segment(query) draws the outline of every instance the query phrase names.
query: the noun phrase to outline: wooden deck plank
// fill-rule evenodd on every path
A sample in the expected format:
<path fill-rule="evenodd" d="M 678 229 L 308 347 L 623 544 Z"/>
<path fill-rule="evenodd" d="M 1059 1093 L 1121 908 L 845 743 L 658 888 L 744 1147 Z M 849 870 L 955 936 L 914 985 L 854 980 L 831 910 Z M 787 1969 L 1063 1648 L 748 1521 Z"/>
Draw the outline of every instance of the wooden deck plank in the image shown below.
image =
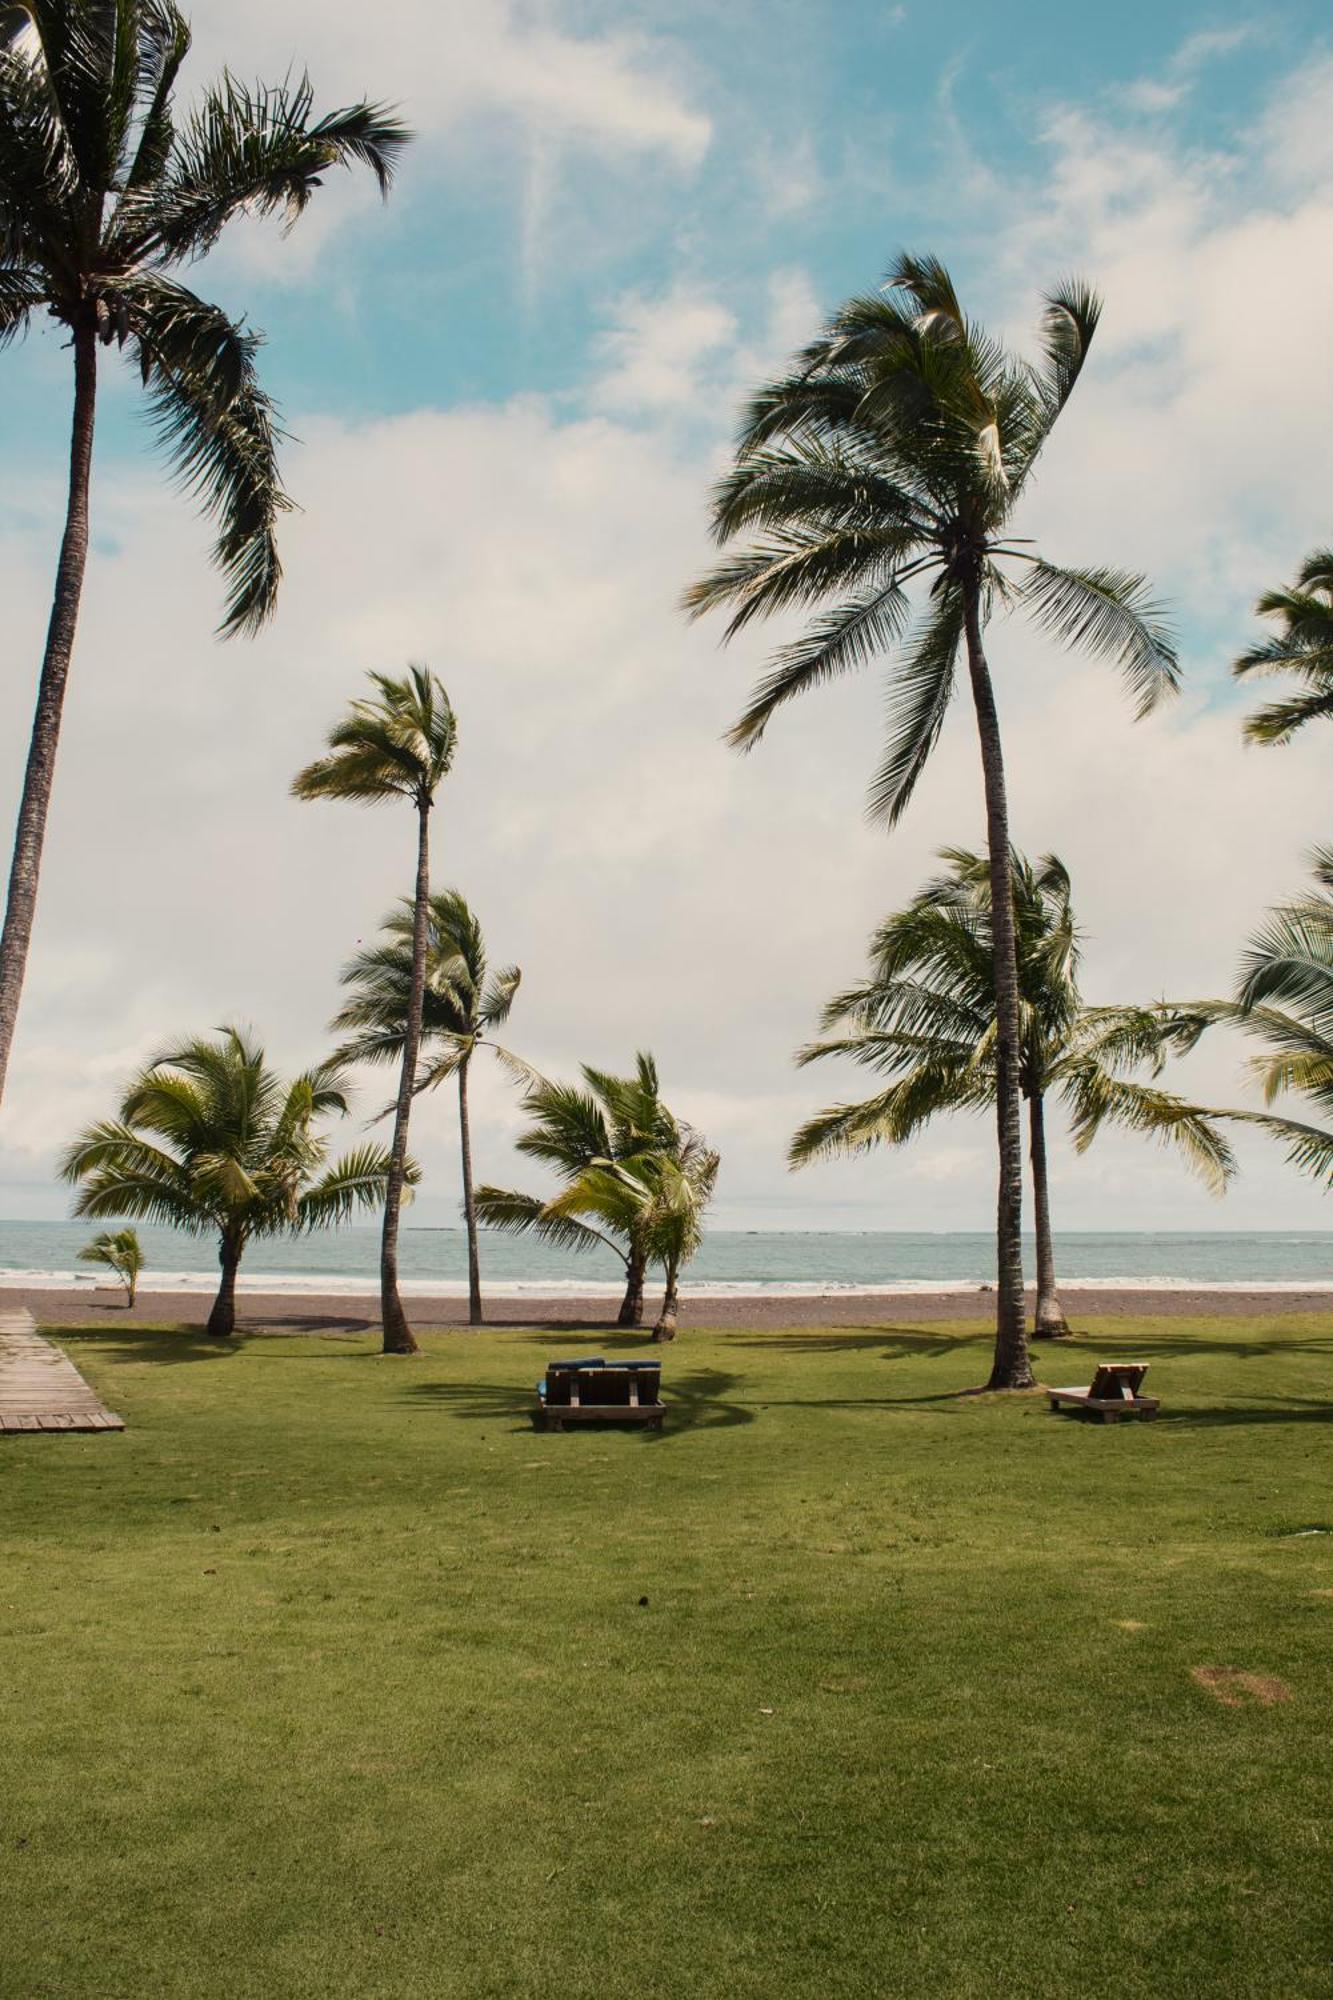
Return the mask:
<path fill-rule="evenodd" d="M 65 1353 L 37 1333 L 35 1321 L 27 1311 L 0 1314 L 0 1433 L 43 1431 L 55 1432 L 124 1430 L 123 1420 L 105 1407 Z"/>

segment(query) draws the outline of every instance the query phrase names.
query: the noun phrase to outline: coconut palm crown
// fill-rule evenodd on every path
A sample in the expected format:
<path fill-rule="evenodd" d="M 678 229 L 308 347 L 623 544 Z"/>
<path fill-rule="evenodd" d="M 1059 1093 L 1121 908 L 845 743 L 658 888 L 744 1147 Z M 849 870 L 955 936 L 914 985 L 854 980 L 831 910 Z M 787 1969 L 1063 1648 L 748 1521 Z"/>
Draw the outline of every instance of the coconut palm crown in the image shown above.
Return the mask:
<path fill-rule="evenodd" d="M 437 792 L 451 768 L 457 744 L 457 722 L 444 685 L 424 665 L 412 665 L 401 679 L 377 671 L 369 675 L 372 693 L 355 700 L 327 736 L 328 753 L 303 769 L 291 783 L 295 797 L 376 805 L 403 799 L 417 812 L 416 875 L 412 904 L 411 978 L 404 1028 L 381 1244 L 381 1308 L 384 1353 L 411 1354 L 418 1350 L 401 1302 L 398 1279 L 398 1233 L 406 1172 L 408 1135 L 422 1027 L 428 940 L 430 851 L 429 824 Z"/>
<path fill-rule="evenodd" d="M 911 1140 L 940 1112 L 989 1108 L 994 1102 L 996 1039 L 988 858 L 964 848 L 942 849 L 945 870 L 875 932 L 870 944 L 871 977 L 831 999 L 823 1014 L 824 1037 L 798 1052 L 802 1065 L 839 1055 L 892 1080 L 864 1102 L 835 1105 L 811 1118 L 794 1136 L 789 1156 L 793 1165 Z M 1068 870 L 1054 854 L 1034 863 L 1015 850 L 1011 857 L 1021 1008 L 1020 1086 L 1028 1111 L 1037 1259 L 1036 1332 L 1048 1338 L 1068 1331 L 1056 1284 L 1045 1126 L 1046 1098 L 1057 1094 L 1069 1111 L 1076 1150 L 1085 1151 L 1108 1122 L 1173 1143 L 1210 1188 L 1219 1193 L 1235 1170 L 1231 1150 L 1206 1112 L 1155 1084 L 1169 1056 L 1191 1050 L 1212 1018 L 1208 1010 L 1158 1005 L 1088 1005 L 1079 988 L 1079 941 Z"/>
<path fill-rule="evenodd" d="M 1233 673 L 1241 678 L 1277 675 L 1293 677 L 1302 692 L 1260 708 L 1245 721 L 1245 734 L 1253 742 L 1283 745 L 1310 720 L 1333 718 L 1333 550 L 1320 548 L 1306 558 L 1292 588 L 1267 592 L 1256 602 L 1256 614 L 1275 622 L 1276 634 L 1246 651 L 1234 662 Z"/>
<path fill-rule="evenodd" d="M 783 375 L 760 388 L 744 413 L 732 468 L 716 491 L 712 528 L 719 543 L 744 542 L 687 593 L 692 612 L 729 608 L 728 639 L 767 615 L 813 611 L 807 629 L 781 647 L 729 736 L 737 748 L 753 748 L 782 706 L 880 656 L 889 656 L 884 750 L 870 789 L 870 812 L 891 826 L 902 815 L 932 754 L 965 661 L 982 752 L 996 939 L 998 1199 L 995 1388 L 1032 1383 L 1024 1324 L 1021 1237 L 1022 1150 L 1019 1117 L 1019 1007 L 1009 879 L 1008 807 L 999 723 L 982 632 L 997 607 L 1020 609 L 1051 637 L 1107 657 L 1126 679 L 1137 713 L 1144 714 L 1177 686 L 1176 654 L 1142 578 L 1120 569 L 1055 565 L 1017 535 L 1015 520 L 1044 448 L 1084 367 L 1100 314 L 1098 298 L 1082 283 L 1066 283 L 1046 295 L 1039 359 L 1017 358 L 965 313 L 949 274 L 935 258 L 904 255 L 881 291 L 849 301 Z"/>
<path fill-rule="evenodd" d="M 482 1324 L 483 1315 L 469 1112 L 469 1074 L 476 1050 L 487 1046 L 506 1067 L 530 1083 L 532 1071 L 493 1037 L 509 1017 L 522 976 L 518 966 L 490 969 L 481 924 L 461 893 L 452 889 L 431 894 L 427 909 L 427 947 L 416 1093 L 433 1088 L 451 1077 L 457 1079 L 464 1216 L 468 1243 L 470 1324 Z M 414 916 L 412 904 L 405 902 L 382 924 L 382 942 L 358 952 L 343 969 L 340 979 L 351 995 L 332 1023 L 334 1030 L 353 1031 L 337 1052 L 339 1061 L 401 1062 L 412 991 Z"/>
<path fill-rule="evenodd" d="M 80 1185 L 73 1212 L 80 1216 L 145 1219 L 193 1234 L 217 1234 L 221 1284 L 208 1324 L 209 1333 L 225 1337 L 235 1330 L 235 1279 L 246 1245 L 254 1238 L 330 1226 L 382 1201 L 390 1162 L 385 1149 L 367 1143 L 329 1165 L 329 1141 L 318 1129 L 322 1120 L 348 1110 L 339 1070 L 326 1063 L 285 1082 L 269 1067 L 261 1046 L 241 1028 L 226 1027 L 214 1039 L 196 1038 L 155 1057 L 125 1091 L 118 1117 L 93 1125 L 67 1149 L 59 1169 L 66 1180 Z"/>
<path fill-rule="evenodd" d="M 144 391 L 148 422 L 179 483 L 217 525 L 214 557 L 226 587 L 222 633 L 252 633 L 272 614 L 280 580 L 276 525 L 289 504 L 278 471 L 279 419 L 258 377 L 260 335 L 182 282 L 180 271 L 197 263 L 238 216 L 276 214 L 294 224 L 331 169 L 366 167 L 386 193 L 408 130 L 388 109 L 367 101 L 319 115 L 308 79 L 247 87 L 228 74 L 181 112 L 174 93 L 192 38 L 172 0 L 22 0 L 0 7 L 0 347 L 48 317 L 69 338 L 74 390 L 66 516 L 19 817 L 0 953 L 0 1086 L 3 1090 L 33 925 L 43 842 L 89 542 L 89 496 L 101 350 L 124 351 Z"/>

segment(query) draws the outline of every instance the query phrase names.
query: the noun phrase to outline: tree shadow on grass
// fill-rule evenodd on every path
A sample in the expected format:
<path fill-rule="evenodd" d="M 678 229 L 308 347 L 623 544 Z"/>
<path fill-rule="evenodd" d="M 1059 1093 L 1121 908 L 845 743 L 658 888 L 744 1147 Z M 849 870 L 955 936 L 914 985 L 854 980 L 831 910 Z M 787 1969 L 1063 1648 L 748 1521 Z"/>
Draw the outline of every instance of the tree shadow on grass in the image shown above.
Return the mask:
<path fill-rule="evenodd" d="M 1245 1406 L 1231 1403 L 1212 1407 L 1188 1406 L 1162 1407 L 1156 1421 L 1173 1427 L 1206 1429 L 1251 1425 L 1288 1424 L 1333 1424 L 1333 1401 L 1315 1398 L 1288 1397 L 1282 1403 Z"/>
<path fill-rule="evenodd" d="M 757 1412 L 729 1397 L 739 1378 L 718 1369 L 699 1369 L 690 1373 L 674 1374 L 662 1391 L 667 1414 L 661 1431 L 639 1425 L 576 1425 L 560 1435 L 571 1436 L 586 1428 L 603 1435 L 612 1430 L 628 1431 L 646 1444 L 656 1444 L 689 1431 L 732 1427 L 755 1422 Z M 513 1384 L 420 1382 L 406 1385 L 404 1393 L 413 1402 L 436 1405 L 465 1420 L 498 1422 L 510 1418 L 516 1431 L 528 1429 L 538 1404 L 535 1389 Z"/>
<path fill-rule="evenodd" d="M 1277 1331 L 1246 1339 L 1227 1339 L 1181 1331 L 1140 1334 L 1130 1325 L 1117 1325 L 1095 1330 L 1077 1330 L 1059 1341 L 1028 1334 L 1035 1364 L 1062 1363 L 1064 1357 L 1079 1358 L 1091 1366 L 1115 1352 L 1131 1353 L 1134 1359 L 1181 1359 L 1214 1355 L 1246 1360 L 1302 1355 L 1333 1358 L 1333 1331 L 1307 1334 Z M 856 1332 L 838 1330 L 825 1334 L 774 1331 L 733 1336 L 737 1345 L 783 1351 L 806 1356 L 876 1352 L 883 1360 L 943 1359 L 994 1339 L 989 1327 L 963 1333 L 931 1332 L 908 1326 L 887 1325 Z"/>
<path fill-rule="evenodd" d="M 1213 1356 L 1243 1360 L 1260 1360 L 1292 1356 L 1333 1357 L 1333 1332 L 1306 1334 L 1276 1331 L 1241 1339 L 1229 1339 L 1180 1331 L 1139 1333 L 1131 1325 L 1102 1331 L 1079 1331 L 1059 1341 L 1031 1339 L 1033 1354 L 1053 1363 L 1067 1355 L 1085 1357 L 1091 1366 L 1113 1350 L 1134 1359 L 1163 1360 Z"/>
<path fill-rule="evenodd" d="M 314 1320 L 307 1323 L 269 1322 L 262 1328 L 240 1328 L 235 1335 L 224 1338 L 209 1337 L 200 1326 L 187 1324 L 176 1328 L 153 1328 L 51 1325 L 38 1330 L 57 1347 L 75 1350 L 83 1343 L 97 1346 L 100 1357 L 115 1362 L 149 1362 L 168 1365 L 215 1360 L 240 1354 L 248 1345 L 291 1333 L 304 1333 L 330 1339 L 360 1340 L 373 1323 L 367 1322 L 364 1329 L 353 1329 L 344 1322 L 330 1323 Z M 321 1355 L 313 1349 L 310 1354 L 282 1355 L 282 1359 L 321 1359 Z"/>
<path fill-rule="evenodd" d="M 39 1328 L 40 1334 L 58 1347 L 73 1349 L 84 1343 L 97 1345 L 100 1358 L 128 1362 L 154 1362 L 174 1365 L 187 1362 L 213 1360 L 239 1353 L 245 1343 L 241 1337 L 224 1340 L 206 1336 L 201 1327 L 189 1326 L 164 1330 L 151 1328 L 53 1325 Z"/>
<path fill-rule="evenodd" d="M 804 1356 L 840 1354 L 867 1354 L 877 1350 L 880 1359 L 897 1360 L 913 1358 L 942 1359 L 978 1346 L 980 1342 L 993 1340 L 993 1331 L 988 1328 L 966 1333 L 928 1333 L 915 1328 L 886 1325 L 875 1329 L 822 1335 L 799 1332 L 750 1334 L 736 1337 L 736 1345 L 776 1350 Z"/>

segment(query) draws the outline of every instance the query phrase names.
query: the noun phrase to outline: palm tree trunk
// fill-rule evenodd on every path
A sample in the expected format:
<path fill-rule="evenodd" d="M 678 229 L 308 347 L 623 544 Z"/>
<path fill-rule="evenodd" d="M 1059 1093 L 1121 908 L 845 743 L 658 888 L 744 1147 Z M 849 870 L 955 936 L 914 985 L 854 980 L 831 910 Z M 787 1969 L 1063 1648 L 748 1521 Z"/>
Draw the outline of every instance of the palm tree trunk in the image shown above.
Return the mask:
<path fill-rule="evenodd" d="M 1040 1091 L 1034 1091 L 1029 1100 L 1030 1156 L 1033 1187 L 1036 1243 L 1037 1291 L 1034 1325 L 1036 1335 L 1048 1339 L 1068 1336 L 1069 1330 L 1058 1294 L 1050 1217 L 1049 1182 L 1044 1126 L 1044 1097 Z"/>
<path fill-rule="evenodd" d="M 1022 1389 L 1034 1386 L 1027 1341 L 1021 1236 L 1022 1175 L 1023 1171 L 1020 1105 L 1020 1012 L 1012 888 L 1010 837 L 1001 740 L 992 684 L 982 642 L 978 583 L 974 580 L 966 589 L 965 624 L 967 655 L 981 752 L 986 805 L 997 1028 L 996 1093 L 999 1164 L 997 1211 L 997 1298 L 995 1349 L 989 1388 Z"/>
<path fill-rule="evenodd" d="M 424 1000 L 429 890 L 429 799 L 419 799 L 418 855 L 414 907 L 412 978 L 386 1191 L 381 1253 L 382 1353 L 411 1354 L 419 1351 L 400 1300 L 398 1280 L 398 1234 L 406 1165 L 409 1123 L 418 1060 Z"/>
<path fill-rule="evenodd" d="M 89 495 L 96 406 L 96 328 L 91 320 L 74 331 L 75 390 L 66 517 L 17 824 L 0 949 L 0 1098 L 4 1091 L 35 914 L 41 858 L 54 773 L 65 691 L 76 631 L 87 556 L 89 529 Z"/>
<path fill-rule="evenodd" d="M 206 1332 L 212 1337 L 229 1337 L 235 1332 L 235 1285 L 244 1242 L 224 1233 L 219 1245 L 219 1261 L 222 1275 L 219 1289 L 206 1326 Z"/>
<path fill-rule="evenodd" d="M 678 1267 L 673 1263 L 669 1263 L 666 1270 L 666 1279 L 662 1309 L 653 1330 L 653 1340 L 660 1342 L 675 1340 L 677 1329 L 678 1303 Z"/>
<path fill-rule="evenodd" d="M 642 1323 L 644 1311 L 644 1298 L 647 1260 L 644 1250 L 632 1243 L 627 1261 L 627 1285 L 618 1316 L 617 1325 L 622 1328 L 639 1327 Z"/>
<path fill-rule="evenodd" d="M 458 1072 L 462 1186 L 467 1239 L 469 1288 L 469 1324 L 476 1326 L 484 1323 L 480 1273 L 477 1220 L 473 1184 L 468 1097 L 468 1074 L 471 1057 L 470 1052 L 461 1058 Z"/>

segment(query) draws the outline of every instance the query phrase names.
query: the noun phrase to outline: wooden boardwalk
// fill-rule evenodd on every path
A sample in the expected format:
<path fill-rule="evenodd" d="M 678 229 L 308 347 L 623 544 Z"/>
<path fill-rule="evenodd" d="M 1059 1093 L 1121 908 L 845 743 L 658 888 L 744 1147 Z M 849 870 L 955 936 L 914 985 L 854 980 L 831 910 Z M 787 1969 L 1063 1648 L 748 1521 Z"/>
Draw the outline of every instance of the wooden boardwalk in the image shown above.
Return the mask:
<path fill-rule="evenodd" d="M 32 1315 L 26 1311 L 0 1313 L 0 1433 L 124 1430 L 123 1419 L 106 1409 L 65 1354 L 38 1334 Z"/>

